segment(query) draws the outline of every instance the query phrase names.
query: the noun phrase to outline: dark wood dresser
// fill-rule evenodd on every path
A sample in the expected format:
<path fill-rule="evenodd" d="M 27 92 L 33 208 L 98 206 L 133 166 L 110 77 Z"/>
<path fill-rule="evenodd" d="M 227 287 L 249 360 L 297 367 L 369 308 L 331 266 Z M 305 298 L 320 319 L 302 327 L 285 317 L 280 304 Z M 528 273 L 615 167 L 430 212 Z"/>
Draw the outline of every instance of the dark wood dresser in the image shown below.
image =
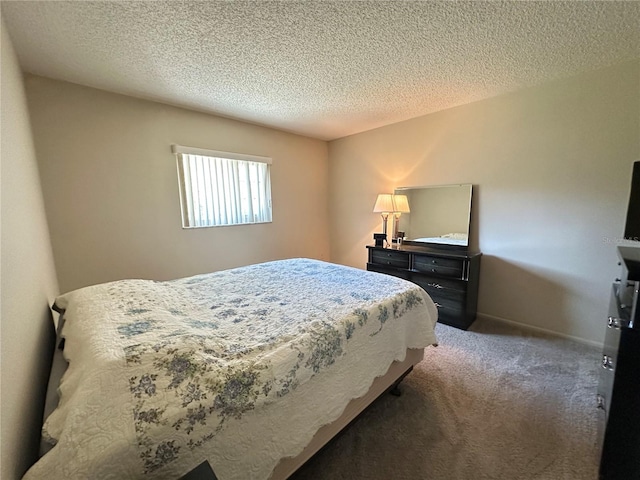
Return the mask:
<path fill-rule="evenodd" d="M 438 307 L 439 322 L 466 330 L 476 318 L 481 253 L 470 251 L 411 245 L 380 247 L 369 245 L 367 270 L 378 272 L 406 279 L 417 284 L 427 291 Z"/>
<path fill-rule="evenodd" d="M 620 278 L 613 283 L 609 311 L 606 326 L 606 335 L 601 364 L 597 401 L 600 413 L 598 439 L 601 449 L 600 480 L 623 480 L 640 479 L 640 301 L 639 297 L 640 281 L 640 247 L 618 247 L 622 270 Z"/>

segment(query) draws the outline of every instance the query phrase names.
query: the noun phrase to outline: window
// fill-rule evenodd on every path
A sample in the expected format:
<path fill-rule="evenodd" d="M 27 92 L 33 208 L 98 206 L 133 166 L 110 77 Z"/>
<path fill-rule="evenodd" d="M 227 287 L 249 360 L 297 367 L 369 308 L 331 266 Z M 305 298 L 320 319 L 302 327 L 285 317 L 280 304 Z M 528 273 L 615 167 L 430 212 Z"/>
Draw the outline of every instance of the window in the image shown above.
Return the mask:
<path fill-rule="evenodd" d="M 272 222 L 270 174 L 271 158 L 199 149 L 195 148 L 173 145 L 172 150 L 177 157 L 178 177 L 179 181 L 183 228 L 191 228 Z"/>

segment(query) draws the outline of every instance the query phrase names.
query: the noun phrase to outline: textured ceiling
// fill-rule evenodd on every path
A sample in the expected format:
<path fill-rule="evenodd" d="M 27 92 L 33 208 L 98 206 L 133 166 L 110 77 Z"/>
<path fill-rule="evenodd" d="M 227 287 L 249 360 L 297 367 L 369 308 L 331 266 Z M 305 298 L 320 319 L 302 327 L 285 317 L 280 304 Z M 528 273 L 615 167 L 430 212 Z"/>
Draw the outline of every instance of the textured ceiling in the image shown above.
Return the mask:
<path fill-rule="evenodd" d="M 324 139 L 333 139 L 585 71 L 640 57 L 640 2 L 600 2 L 580 1 L 558 2 L 417 2 L 387 1 L 185 2 L 168 1 L 68 2 L 2 1 L 2 14 L 24 70 L 32 73 L 253 122 Z"/>

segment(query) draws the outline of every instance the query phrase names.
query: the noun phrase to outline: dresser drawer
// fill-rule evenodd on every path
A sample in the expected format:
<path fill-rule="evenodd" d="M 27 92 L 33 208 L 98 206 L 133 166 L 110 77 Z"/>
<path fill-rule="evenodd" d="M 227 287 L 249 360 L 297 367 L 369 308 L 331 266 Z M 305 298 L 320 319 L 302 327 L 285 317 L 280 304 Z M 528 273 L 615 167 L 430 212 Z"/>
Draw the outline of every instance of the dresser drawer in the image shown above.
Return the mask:
<path fill-rule="evenodd" d="M 615 376 L 615 372 L 613 363 L 609 363 L 609 360 L 603 354 L 601 362 L 601 369 L 599 373 L 597 392 L 597 406 L 605 412 L 605 421 L 608 414 L 610 405 L 610 401 L 613 391 L 613 387 Z"/>
<path fill-rule="evenodd" d="M 451 326 L 457 327 L 458 328 L 467 329 L 469 325 L 469 321 L 465 313 L 459 310 L 449 308 L 441 304 L 438 308 L 438 322 Z"/>
<path fill-rule="evenodd" d="M 464 266 L 464 260 L 452 259 L 438 257 L 426 255 L 415 255 L 413 268 L 417 271 L 430 273 L 443 276 L 455 278 L 462 278 Z"/>
<path fill-rule="evenodd" d="M 371 263 L 381 265 L 385 265 L 407 269 L 409 268 L 409 256 L 407 253 L 390 250 L 375 250 L 371 250 Z"/>
<path fill-rule="evenodd" d="M 412 278 L 412 281 L 422 287 L 434 300 L 441 300 L 441 302 L 452 302 L 459 305 L 464 305 L 466 294 L 465 290 L 456 290 L 442 287 L 441 285 L 434 281 L 430 281 L 426 282 L 420 279 Z"/>
<path fill-rule="evenodd" d="M 459 299 L 453 298 L 450 296 L 445 296 L 440 293 L 434 293 L 427 291 L 430 296 L 438 308 L 443 308 L 453 314 L 460 314 L 464 312 L 464 301 Z"/>
<path fill-rule="evenodd" d="M 602 365 L 605 370 L 614 370 L 618 354 L 621 331 L 619 327 L 612 326 L 612 317 L 609 317 L 605 335 L 605 340 L 602 351 Z"/>
<path fill-rule="evenodd" d="M 421 286 L 426 290 L 430 289 L 443 290 L 452 290 L 462 292 L 467 292 L 468 282 L 458 279 L 438 277 L 420 273 L 412 273 L 411 280 Z"/>
<path fill-rule="evenodd" d="M 598 385 L 597 391 L 598 395 L 599 407 L 605 411 L 605 418 L 607 417 L 609 409 L 609 402 L 612 396 L 615 373 L 615 367 L 617 363 L 617 358 L 621 331 L 616 321 L 613 321 L 615 317 L 609 316 L 607 324 L 605 341 L 600 359 L 600 363 Z"/>
<path fill-rule="evenodd" d="M 407 270 L 398 270 L 391 266 L 368 263 L 367 266 L 367 270 L 386 274 L 400 278 L 407 279 L 405 280 L 410 280 L 410 272 Z"/>

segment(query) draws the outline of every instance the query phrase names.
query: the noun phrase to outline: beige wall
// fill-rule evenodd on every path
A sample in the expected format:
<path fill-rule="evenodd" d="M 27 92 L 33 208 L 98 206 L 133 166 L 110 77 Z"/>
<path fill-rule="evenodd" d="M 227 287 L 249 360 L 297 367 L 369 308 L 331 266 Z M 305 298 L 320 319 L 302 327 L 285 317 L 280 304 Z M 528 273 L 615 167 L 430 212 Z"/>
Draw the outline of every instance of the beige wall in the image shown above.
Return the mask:
<path fill-rule="evenodd" d="M 53 328 L 48 306 L 58 292 L 48 231 L 30 127 L 22 75 L 7 31 L 2 21 L 1 36 L 0 122 L 2 126 L 0 138 L 1 154 L 1 313 L 0 321 L 1 381 L 1 460 L 0 479 L 17 480 L 37 457 L 44 393 L 52 352 Z"/>
<path fill-rule="evenodd" d="M 169 279 L 275 259 L 302 256 L 329 260 L 327 182 L 327 146 L 325 142 L 214 116 L 34 76 L 27 76 L 26 85 L 56 265 L 61 290 L 66 291 L 91 284 L 123 278 Z M 169 148 L 173 144 L 273 157 L 272 179 L 273 223 L 267 224 L 182 230 L 175 158 Z"/>
<path fill-rule="evenodd" d="M 332 261 L 365 268 L 366 260 L 365 245 L 372 243 L 372 234 L 379 230 L 380 216 L 371 212 L 377 193 L 392 191 L 395 187 L 463 183 L 474 183 L 473 220 L 471 244 L 483 252 L 479 306 L 480 313 L 551 330 L 590 341 L 602 341 L 610 284 L 618 272 L 614 238 L 622 236 L 632 161 L 640 159 L 640 61 L 636 61 L 432 114 L 330 142 L 330 197 Z"/>

